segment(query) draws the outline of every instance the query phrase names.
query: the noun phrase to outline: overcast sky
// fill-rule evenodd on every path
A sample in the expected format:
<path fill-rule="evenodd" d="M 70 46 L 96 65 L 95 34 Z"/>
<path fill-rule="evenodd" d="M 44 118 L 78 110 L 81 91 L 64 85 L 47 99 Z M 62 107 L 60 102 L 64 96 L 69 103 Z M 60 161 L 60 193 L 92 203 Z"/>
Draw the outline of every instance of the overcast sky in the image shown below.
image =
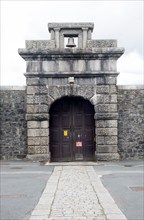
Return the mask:
<path fill-rule="evenodd" d="M 92 36 L 93 39 L 118 39 L 118 47 L 125 47 L 125 54 L 118 60 L 118 71 L 120 74 L 118 77 L 118 84 L 123 85 L 128 84 L 126 85 L 142 84 L 144 83 L 143 68 L 143 0 L 123 0 L 119 1 L 115 0 L 111 1 L 108 0 L 104 1 L 62 1 L 12 1 L 2 0 L 1 3 L 1 85 L 25 85 L 26 83 L 25 77 L 23 74 L 26 70 L 26 63 L 18 54 L 18 48 L 25 48 L 25 40 L 45 40 L 51 38 L 46 25 L 51 22 L 94 22 L 94 30 Z"/>

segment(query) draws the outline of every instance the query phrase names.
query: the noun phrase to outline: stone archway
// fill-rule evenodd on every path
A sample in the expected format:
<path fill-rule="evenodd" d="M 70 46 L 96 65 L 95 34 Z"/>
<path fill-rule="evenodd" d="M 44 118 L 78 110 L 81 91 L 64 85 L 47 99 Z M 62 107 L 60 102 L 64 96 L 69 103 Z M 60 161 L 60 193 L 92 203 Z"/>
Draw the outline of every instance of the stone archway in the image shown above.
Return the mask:
<path fill-rule="evenodd" d="M 50 127 L 49 125 L 50 132 L 50 145 L 51 161 L 63 161 L 94 160 L 95 158 L 95 134 L 94 111 L 94 107 L 89 101 L 84 99 L 80 97 L 75 97 L 64 97 L 54 102 L 49 111 L 50 115 Z"/>

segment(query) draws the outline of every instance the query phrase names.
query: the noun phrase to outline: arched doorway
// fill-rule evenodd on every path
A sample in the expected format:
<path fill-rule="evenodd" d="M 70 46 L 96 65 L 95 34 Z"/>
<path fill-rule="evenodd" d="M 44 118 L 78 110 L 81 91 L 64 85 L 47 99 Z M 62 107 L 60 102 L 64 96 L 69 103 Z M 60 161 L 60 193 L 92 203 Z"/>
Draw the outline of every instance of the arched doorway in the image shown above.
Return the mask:
<path fill-rule="evenodd" d="M 51 161 L 66 161 L 89 160 L 94 160 L 95 145 L 94 144 L 94 133 L 95 128 L 94 123 L 94 107 L 89 101 L 79 97 L 65 97 L 60 99 L 53 103 L 50 109 L 50 143 Z"/>

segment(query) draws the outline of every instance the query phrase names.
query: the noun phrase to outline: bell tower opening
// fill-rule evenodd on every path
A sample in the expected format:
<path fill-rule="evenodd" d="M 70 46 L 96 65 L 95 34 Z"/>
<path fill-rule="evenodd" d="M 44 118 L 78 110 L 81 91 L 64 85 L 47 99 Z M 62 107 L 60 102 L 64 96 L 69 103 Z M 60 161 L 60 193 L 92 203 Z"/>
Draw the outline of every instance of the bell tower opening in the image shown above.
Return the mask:
<path fill-rule="evenodd" d="M 78 48 L 78 36 L 76 37 L 71 37 L 73 36 L 67 37 L 64 36 L 64 48 Z"/>

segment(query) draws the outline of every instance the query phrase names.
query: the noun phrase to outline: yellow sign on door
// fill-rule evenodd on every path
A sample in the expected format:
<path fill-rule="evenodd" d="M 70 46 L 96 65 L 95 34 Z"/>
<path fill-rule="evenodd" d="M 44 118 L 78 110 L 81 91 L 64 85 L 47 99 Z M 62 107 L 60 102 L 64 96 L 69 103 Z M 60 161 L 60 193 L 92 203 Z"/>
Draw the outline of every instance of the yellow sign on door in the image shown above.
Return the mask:
<path fill-rule="evenodd" d="M 68 136 L 68 130 L 64 130 L 64 136 Z"/>

